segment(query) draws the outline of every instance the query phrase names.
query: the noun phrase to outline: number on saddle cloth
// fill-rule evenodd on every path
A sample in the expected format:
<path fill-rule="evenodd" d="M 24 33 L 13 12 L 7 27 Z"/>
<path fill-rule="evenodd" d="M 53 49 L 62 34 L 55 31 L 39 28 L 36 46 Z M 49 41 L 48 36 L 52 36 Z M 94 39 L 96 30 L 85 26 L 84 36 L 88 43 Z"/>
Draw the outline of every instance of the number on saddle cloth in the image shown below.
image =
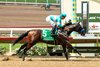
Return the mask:
<path fill-rule="evenodd" d="M 43 30 L 42 31 L 42 39 L 48 41 L 54 41 L 54 37 L 51 36 L 51 30 L 45 29 Z"/>

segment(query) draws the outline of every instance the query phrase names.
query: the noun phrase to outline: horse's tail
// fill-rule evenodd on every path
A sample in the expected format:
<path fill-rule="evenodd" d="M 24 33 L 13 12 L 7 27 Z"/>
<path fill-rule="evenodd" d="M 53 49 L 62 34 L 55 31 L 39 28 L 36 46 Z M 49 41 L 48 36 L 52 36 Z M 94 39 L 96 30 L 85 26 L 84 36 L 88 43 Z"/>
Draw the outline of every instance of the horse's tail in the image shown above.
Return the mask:
<path fill-rule="evenodd" d="M 22 34 L 14 41 L 13 46 L 20 41 L 25 37 L 28 35 L 29 31 L 26 32 Z"/>

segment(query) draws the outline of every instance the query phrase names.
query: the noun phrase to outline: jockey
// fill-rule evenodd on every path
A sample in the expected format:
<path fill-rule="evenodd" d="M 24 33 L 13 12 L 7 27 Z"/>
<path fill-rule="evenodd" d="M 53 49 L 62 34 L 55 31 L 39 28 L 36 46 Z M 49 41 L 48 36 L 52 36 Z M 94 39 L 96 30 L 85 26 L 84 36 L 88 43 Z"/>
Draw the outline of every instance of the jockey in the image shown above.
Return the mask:
<path fill-rule="evenodd" d="M 59 15 L 50 15 L 46 17 L 46 21 L 50 23 L 52 27 L 51 34 L 51 35 L 55 35 L 55 31 L 58 30 L 58 29 L 63 27 L 62 23 L 62 19 L 63 20 L 66 18 L 67 14 L 65 13 L 63 13 Z"/>

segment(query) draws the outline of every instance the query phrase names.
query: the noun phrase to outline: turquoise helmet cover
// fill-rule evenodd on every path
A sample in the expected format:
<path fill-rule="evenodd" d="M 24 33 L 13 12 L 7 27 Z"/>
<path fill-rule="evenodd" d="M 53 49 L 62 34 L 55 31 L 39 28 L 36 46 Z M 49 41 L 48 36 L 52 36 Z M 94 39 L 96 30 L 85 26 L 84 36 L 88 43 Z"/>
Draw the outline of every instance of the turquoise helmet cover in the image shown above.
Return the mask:
<path fill-rule="evenodd" d="M 66 13 L 62 13 L 61 15 L 60 13 L 60 17 L 66 17 L 68 15 Z"/>

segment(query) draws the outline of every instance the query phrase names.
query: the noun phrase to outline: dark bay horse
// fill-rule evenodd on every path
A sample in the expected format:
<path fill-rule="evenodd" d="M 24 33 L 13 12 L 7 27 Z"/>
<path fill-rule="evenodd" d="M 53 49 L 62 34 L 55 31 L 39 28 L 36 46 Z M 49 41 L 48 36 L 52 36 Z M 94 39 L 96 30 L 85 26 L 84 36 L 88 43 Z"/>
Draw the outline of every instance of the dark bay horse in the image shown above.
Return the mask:
<path fill-rule="evenodd" d="M 54 42 L 55 41 L 46 41 L 41 38 L 42 36 L 42 30 L 38 30 L 40 29 L 36 30 L 30 30 L 24 33 L 20 36 L 19 35 L 18 39 L 15 40 L 13 44 L 14 46 L 17 42 L 21 41 L 24 37 L 27 37 L 27 42 L 23 44 L 25 45 L 22 45 L 19 51 L 22 49 L 24 49 L 23 55 L 21 56 L 23 56 L 23 60 L 25 60 L 25 56 L 27 51 L 33 46 L 37 43 L 39 42 L 43 42 L 49 44 L 55 45 Z M 80 52 L 76 51 L 78 50 L 74 48 L 67 39 L 67 36 L 65 36 L 61 33 L 58 33 L 56 40 L 57 44 L 56 42 L 56 45 L 62 45 L 65 56 L 68 61 L 68 53 L 66 49 L 66 48 L 69 49 L 74 49 L 74 51 L 75 51 L 81 56 Z M 85 34 L 83 27 L 79 24 L 81 23 L 77 23 L 73 24 L 65 25 L 64 29 L 66 30 L 66 28 L 70 30 L 67 30 L 67 34 L 68 36 L 72 33 L 71 32 L 75 31 L 82 35 L 86 35 Z"/>

